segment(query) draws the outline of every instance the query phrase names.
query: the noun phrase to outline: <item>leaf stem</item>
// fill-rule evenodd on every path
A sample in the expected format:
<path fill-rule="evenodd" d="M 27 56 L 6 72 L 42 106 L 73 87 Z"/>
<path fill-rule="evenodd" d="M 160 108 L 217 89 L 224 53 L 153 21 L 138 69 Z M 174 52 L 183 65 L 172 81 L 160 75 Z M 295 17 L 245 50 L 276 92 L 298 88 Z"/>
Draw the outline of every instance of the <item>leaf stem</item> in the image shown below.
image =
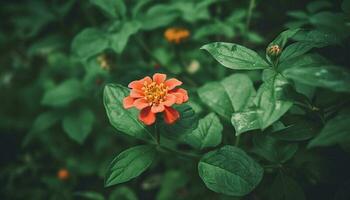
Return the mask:
<path fill-rule="evenodd" d="M 235 146 L 238 147 L 240 142 L 240 136 L 239 134 L 236 138 L 235 142 Z"/>
<path fill-rule="evenodd" d="M 263 165 L 263 168 L 274 168 L 274 169 L 278 168 L 282 168 L 282 165 L 280 164 L 273 164 L 271 165 Z"/>
<path fill-rule="evenodd" d="M 181 151 L 174 149 L 169 148 L 164 146 L 159 146 L 161 150 L 165 150 L 167 152 L 172 153 L 185 157 L 193 159 L 199 159 L 200 157 L 200 155 L 196 154 L 189 153 Z"/>

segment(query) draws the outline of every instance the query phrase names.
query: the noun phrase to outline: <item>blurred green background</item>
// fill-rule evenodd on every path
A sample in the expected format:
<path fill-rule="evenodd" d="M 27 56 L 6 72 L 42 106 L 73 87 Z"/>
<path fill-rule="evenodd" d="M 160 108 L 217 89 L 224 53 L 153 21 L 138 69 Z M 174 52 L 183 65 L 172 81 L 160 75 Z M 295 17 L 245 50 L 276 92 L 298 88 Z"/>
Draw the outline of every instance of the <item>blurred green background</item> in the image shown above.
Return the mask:
<path fill-rule="evenodd" d="M 104 188 L 104 176 L 109 163 L 121 151 L 140 142 L 113 129 L 109 123 L 102 103 L 102 91 L 106 83 L 118 83 L 126 86 L 131 81 L 158 72 L 168 73 L 181 79 L 190 95 L 190 105 L 201 116 L 209 112 L 196 95 L 197 88 L 210 81 L 219 80 L 231 74 L 230 70 L 223 67 L 199 48 L 205 44 L 217 41 L 239 43 L 264 54 L 267 44 L 283 30 L 301 27 L 330 31 L 338 37 L 341 44 L 316 51 L 330 61 L 349 68 L 349 1 L 256 0 L 250 10 L 250 0 L 172 0 L 164 1 L 134 0 L 36 0 L 18 1 L 2 0 L 0 4 L 1 25 L 0 44 L 0 199 L 107 199 L 111 200 L 160 199 L 238 199 L 217 194 L 207 189 L 198 176 L 196 162 L 180 158 L 161 157 L 147 172 L 125 184 Z M 350 199 L 346 192 L 350 185 L 350 158 L 348 153 L 339 147 L 330 147 L 310 152 L 302 151 L 293 168 L 298 170 L 296 176 L 308 199 L 327 200 L 333 199 L 342 200 Z M 319 105 L 347 105 L 349 97 L 326 90 L 318 90 Z M 274 193 L 279 190 L 270 185 L 272 181 L 268 179 L 259 185 L 257 192 L 240 199 L 262 200 L 274 199 Z M 179 44 L 168 43 L 163 33 L 170 27 L 182 27 L 190 32 L 190 37 Z M 246 72 L 256 85 L 261 83 L 259 72 Z M 224 124 L 224 133 L 228 139 L 232 136 L 228 123 Z M 189 148 L 184 145 L 179 148 Z"/>

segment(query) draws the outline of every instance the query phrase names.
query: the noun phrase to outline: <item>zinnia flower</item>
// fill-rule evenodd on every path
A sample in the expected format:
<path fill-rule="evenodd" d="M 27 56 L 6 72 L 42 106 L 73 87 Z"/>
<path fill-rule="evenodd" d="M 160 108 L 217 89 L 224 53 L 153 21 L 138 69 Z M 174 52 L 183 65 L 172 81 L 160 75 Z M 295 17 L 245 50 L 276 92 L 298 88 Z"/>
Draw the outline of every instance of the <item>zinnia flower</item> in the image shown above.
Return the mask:
<path fill-rule="evenodd" d="M 175 88 L 178 86 L 182 85 L 182 82 L 174 78 L 166 80 L 166 74 L 155 73 L 152 79 L 148 76 L 140 80 L 132 81 L 127 87 L 131 88 L 130 95 L 124 98 L 123 103 L 124 108 L 128 109 L 134 107 L 140 110 L 139 118 L 144 124 L 149 125 L 153 124 L 155 122 L 157 113 L 163 113 L 165 122 L 168 124 L 174 123 L 180 116 L 178 111 L 171 107 L 175 104 L 182 104 L 188 100 L 188 96 L 187 91 L 181 88 Z"/>
<path fill-rule="evenodd" d="M 178 44 L 182 41 L 186 39 L 190 36 L 190 32 L 187 29 L 183 28 L 169 28 L 165 31 L 164 36 L 169 42 Z"/>

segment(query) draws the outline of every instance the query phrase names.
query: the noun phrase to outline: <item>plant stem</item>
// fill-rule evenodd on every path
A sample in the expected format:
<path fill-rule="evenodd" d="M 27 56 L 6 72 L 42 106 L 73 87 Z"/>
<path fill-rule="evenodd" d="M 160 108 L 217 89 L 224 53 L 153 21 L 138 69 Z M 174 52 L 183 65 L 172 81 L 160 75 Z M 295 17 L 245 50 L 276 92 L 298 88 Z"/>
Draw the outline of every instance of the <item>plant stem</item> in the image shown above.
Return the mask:
<path fill-rule="evenodd" d="M 156 122 L 154 126 L 156 137 L 156 141 L 158 146 L 160 146 L 160 131 L 159 133 L 157 122 Z"/>
<path fill-rule="evenodd" d="M 249 3 L 247 11 L 247 15 L 245 27 L 244 34 L 244 42 L 242 43 L 246 43 L 247 39 L 247 35 L 248 33 L 251 20 L 252 15 L 255 5 L 255 0 L 250 0 Z"/>
<path fill-rule="evenodd" d="M 271 165 L 263 165 L 263 168 L 271 168 L 275 169 L 278 168 L 282 168 L 282 165 L 280 164 L 273 164 Z"/>
<path fill-rule="evenodd" d="M 152 52 L 148 47 L 142 40 L 139 36 L 136 36 L 136 40 L 137 42 L 141 47 L 151 58 L 152 59 L 158 64 L 162 66 L 164 66 L 162 62 L 155 56 L 154 56 Z"/>
<path fill-rule="evenodd" d="M 191 158 L 191 159 L 196 158 L 194 159 L 199 159 L 200 155 L 189 153 L 181 151 L 174 149 L 169 148 L 164 146 L 160 146 L 161 149 L 171 153 L 177 154 L 181 156 Z"/>
<path fill-rule="evenodd" d="M 235 142 L 235 146 L 238 147 L 240 142 L 240 136 L 239 134 L 236 138 Z"/>

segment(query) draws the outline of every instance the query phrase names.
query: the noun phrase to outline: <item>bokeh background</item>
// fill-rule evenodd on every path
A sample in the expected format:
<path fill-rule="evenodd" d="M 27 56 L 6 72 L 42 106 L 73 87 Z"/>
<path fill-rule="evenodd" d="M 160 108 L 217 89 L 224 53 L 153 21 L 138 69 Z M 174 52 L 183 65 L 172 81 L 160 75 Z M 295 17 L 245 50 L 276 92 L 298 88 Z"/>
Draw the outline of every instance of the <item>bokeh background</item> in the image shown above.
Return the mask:
<path fill-rule="evenodd" d="M 135 0 L 29 0 L 23 1 L 1 0 L 0 5 L 1 29 L 0 38 L 0 199 L 107 199 L 112 200 L 161 199 L 240 199 L 217 194 L 207 189 L 198 176 L 195 162 L 191 160 L 163 157 L 145 173 L 128 183 L 104 188 L 104 176 L 109 163 L 121 151 L 142 142 L 117 132 L 109 123 L 102 103 L 102 94 L 105 83 L 116 83 L 126 85 L 131 81 L 157 72 L 170 73 L 182 80 L 191 97 L 190 104 L 200 116 L 209 109 L 203 105 L 196 94 L 197 88 L 210 81 L 219 80 L 233 72 L 218 63 L 199 48 L 205 44 L 216 41 L 231 42 L 242 44 L 263 54 L 267 45 L 283 30 L 300 27 L 331 31 L 341 40 L 341 44 L 315 51 L 335 63 L 349 68 L 349 9 L 347 1 L 336 0 L 322 1 L 288 0 L 256 0 L 251 8 L 248 0 L 169 0 L 165 1 Z M 350 199 L 346 192 L 350 185 L 350 164 L 349 149 L 336 146 L 309 152 L 303 151 L 295 167 L 298 172 L 296 176 L 308 199 L 327 200 L 333 199 L 342 200 Z M 164 36 L 164 32 L 170 27 L 180 27 L 188 30 L 191 35 L 179 44 L 170 43 Z M 272 199 L 279 190 L 267 182 L 260 185 L 258 189 L 263 195 L 251 194 L 241 199 L 264 200 Z M 338 104 L 341 100 L 348 101 L 349 97 L 322 89 L 319 93 L 320 105 Z M 256 85 L 261 82 L 259 72 L 246 72 Z M 224 123 L 226 137 L 231 138 L 229 125 Z M 109 6 L 116 6 L 115 12 L 109 12 Z"/>

